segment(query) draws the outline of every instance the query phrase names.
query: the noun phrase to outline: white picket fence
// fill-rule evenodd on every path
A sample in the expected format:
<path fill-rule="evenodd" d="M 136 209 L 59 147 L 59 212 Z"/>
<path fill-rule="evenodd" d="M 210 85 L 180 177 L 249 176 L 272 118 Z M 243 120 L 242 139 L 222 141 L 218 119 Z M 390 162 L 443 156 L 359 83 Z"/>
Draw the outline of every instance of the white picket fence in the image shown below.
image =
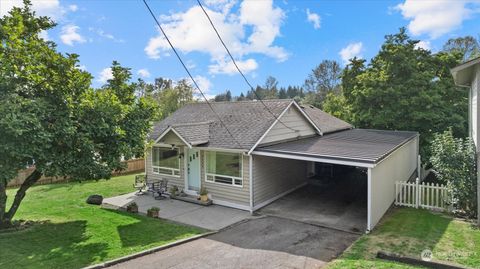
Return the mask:
<path fill-rule="evenodd" d="M 419 183 L 418 178 L 415 182 L 397 181 L 395 185 L 395 192 L 396 194 L 395 205 L 436 210 L 448 210 L 448 200 L 449 202 L 448 192 L 446 186 L 440 184 L 426 183 Z"/>

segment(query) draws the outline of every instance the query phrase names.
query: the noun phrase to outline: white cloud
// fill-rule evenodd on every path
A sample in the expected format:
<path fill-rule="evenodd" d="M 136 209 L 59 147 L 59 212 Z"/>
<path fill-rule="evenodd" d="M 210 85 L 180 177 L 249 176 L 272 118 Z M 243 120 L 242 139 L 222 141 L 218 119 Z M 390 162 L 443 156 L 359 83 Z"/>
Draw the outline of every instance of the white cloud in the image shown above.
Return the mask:
<path fill-rule="evenodd" d="M 102 38 L 108 39 L 113 41 L 117 43 L 123 43 L 126 42 L 122 39 L 117 38 L 112 34 L 106 32 L 102 29 L 91 27 L 89 27 L 88 30 L 95 33 Z"/>
<path fill-rule="evenodd" d="M 71 46 L 73 46 L 75 42 L 79 43 L 83 43 L 87 40 L 77 32 L 77 31 L 81 28 L 77 26 L 72 24 L 69 24 L 62 27 L 60 38 L 64 44 Z"/>
<path fill-rule="evenodd" d="M 104 68 L 99 74 L 99 76 L 97 80 L 102 83 L 106 83 L 108 79 L 113 79 L 113 75 L 112 70 L 109 66 L 108 68 Z"/>
<path fill-rule="evenodd" d="M 473 4 L 480 4 L 479 0 L 445 0 L 425 1 L 405 0 L 405 2 L 398 5 L 394 8 L 401 12 L 404 18 L 410 20 L 408 28 L 411 33 L 416 36 L 426 34 L 430 36 L 430 38 L 434 39 L 448 33 L 461 26 L 462 22 L 467 19 L 471 18 L 472 14 L 478 12 L 478 8 L 474 9 L 468 5 Z"/>
<path fill-rule="evenodd" d="M 205 94 L 210 92 L 211 88 L 213 85 L 209 79 L 203 76 L 198 76 L 200 75 L 194 77 L 194 78 L 202 92 L 205 93 Z"/>
<path fill-rule="evenodd" d="M 352 43 L 348 45 L 339 52 L 339 54 L 346 65 L 349 61 L 349 60 L 355 57 L 362 58 L 363 44 L 362 42 L 358 42 L 356 43 Z"/>
<path fill-rule="evenodd" d="M 253 68 L 252 60 L 242 60 L 249 54 L 253 53 L 266 55 L 280 61 L 285 61 L 289 56 L 283 47 L 272 45 L 280 33 L 280 27 L 285 17 L 283 10 L 274 6 L 272 1 L 244 1 L 237 12 L 232 12 L 231 8 L 235 2 L 230 0 L 209 0 L 205 8 L 232 54 L 240 62 L 248 62 L 248 68 Z M 198 52 L 209 54 L 213 66 L 218 66 L 210 69 L 221 74 L 221 66 L 225 66 L 226 52 L 199 6 L 194 6 L 184 12 L 174 13 L 167 15 L 161 15 L 162 26 L 175 47 L 183 53 Z M 146 55 L 153 59 L 158 59 L 170 51 L 170 47 L 159 32 L 159 35 L 151 38 L 145 48 Z M 259 65 L 255 63 L 255 68 Z"/>
<path fill-rule="evenodd" d="M 41 38 L 45 40 L 45 41 L 49 41 L 50 39 L 50 38 L 47 31 L 46 30 L 42 30 L 41 32 L 40 30 L 39 37 Z"/>
<path fill-rule="evenodd" d="M 321 26 L 321 17 L 317 14 L 309 11 L 311 10 L 307 9 L 306 12 L 307 16 L 307 20 L 313 24 L 314 28 L 315 29 L 319 29 Z"/>
<path fill-rule="evenodd" d="M 74 4 L 70 5 L 69 4 L 68 9 L 72 12 L 76 12 L 78 10 L 78 6 Z"/>
<path fill-rule="evenodd" d="M 209 72 L 213 74 L 225 74 L 232 75 L 237 73 L 238 71 L 235 66 L 233 62 L 229 59 L 223 59 L 221 60 L 220 60 L 216 63 L 209 66 Z M 257 69 L 259 64 L 255 61 L 256 60 L 251 58 L 243 61 L 236 61 L 237 65 L 241 71 L 245 74 L 246 74 Z"/>
<path fill-rule="evenodd" d="M 139 69 L 137 72 L 138 75 L 143 78 L 149 78 L 151 74 L 150 73 L 148 70 L 149 69 Z"/>
<path fill-rule="evenodd" d="M 33 10 L 39 15 L 44 16 L 48 16 L 55 20 L 61 19 L 65 13 L 64 8 L 60 4 L 60 0 L 31 0 Z M 0 9 L 0 16 L 4 16 L 14 7 L 23 7 L 23 0 L 1 0 Z"/>
<path fill-rule="evenodd" d="M 429 50 L 433 49 L 431 47 L 431 42 L 429 41 L 424 41 L 422 40 L 417 43 L 415 47 L 418 49 L 419 48 L 426 49 L 424 50 Z"/>

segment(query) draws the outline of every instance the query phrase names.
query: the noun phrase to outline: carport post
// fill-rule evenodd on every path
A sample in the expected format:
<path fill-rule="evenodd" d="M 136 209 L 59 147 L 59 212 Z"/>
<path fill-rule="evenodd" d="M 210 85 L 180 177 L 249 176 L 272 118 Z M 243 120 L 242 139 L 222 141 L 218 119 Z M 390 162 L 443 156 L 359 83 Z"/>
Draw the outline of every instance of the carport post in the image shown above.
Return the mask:
<path fill-rule="evenodd" d="M 249 189 L 250 207 L 250 213 L 253 214 L 254 203 L 253 200 L 253 158 L 251 154 L 247 156 L 249 156 Z"/>
<path fill-rule="evenodd" d="M 372 191 L 371 193 L 372 188 L 372 184 L 371 180 L 372 176 L 372 168 L 368 168 L 367 192 L 367 198 L 368 196 L 367 205 L 367 229 L 366 233 L 369 233 L 371 230 L 371 210 L 372 208 L 371 199 Z"/>

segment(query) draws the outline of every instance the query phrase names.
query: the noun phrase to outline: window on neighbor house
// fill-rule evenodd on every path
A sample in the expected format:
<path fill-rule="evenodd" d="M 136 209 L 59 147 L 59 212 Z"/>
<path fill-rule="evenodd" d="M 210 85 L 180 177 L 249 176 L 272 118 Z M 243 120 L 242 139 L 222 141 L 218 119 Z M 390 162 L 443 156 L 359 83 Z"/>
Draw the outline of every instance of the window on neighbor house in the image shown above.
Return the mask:
<path fill-rule="evenodd" d="M 241 154 L 235 153 L 216 152 L 206 151 L 205 169 L 206 173 L 206 182 L 212 182 L 236 186 L 243 186 L 242 173 L 242 158 Z"/>
<path fill-rule="evenodd" d="M 180 165 L 179 152 L 178 148 L 153 147 L 152 152 L 152 165 L 153 173 L 172 176 L 180 176 Z"/>

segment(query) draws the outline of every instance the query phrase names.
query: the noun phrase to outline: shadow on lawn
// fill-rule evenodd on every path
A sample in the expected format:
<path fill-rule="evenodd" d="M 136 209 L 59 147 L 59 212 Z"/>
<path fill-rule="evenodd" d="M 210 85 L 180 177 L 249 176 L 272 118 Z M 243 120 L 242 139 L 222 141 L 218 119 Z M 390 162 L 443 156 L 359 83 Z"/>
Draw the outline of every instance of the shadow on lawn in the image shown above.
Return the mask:
<path fill-rule="evenodd" d="M 188 237 L 193 235 L 203 233 L 201 229 L 179 224 L 171 223 L 167 221 L 150 218 L 144 216 L 116 210 L 104 209 L 109 211 L 114 212 L 123 216 L 127 216 L 136 219 L 137 221 L 128 225 L 118 226 L 117 229 L 122 243 L 122 247 L 127 247 L 142 246 L 160 242 L 166 243 Z"/>
<path fill-rule="evenodd" d="M 102 259 L 106 256 L 105 248 L 108 246 L 104 243 L 87 243 L 89 238 L 86 234 L 86 221 L 71 221 L 73 222 L 55 223 L 43 223 L 24 231 L 14 232 L 0 235 L 0 268 L 81 268 L 92 263 L 97 260 Z"/>
<path fill-rule="evenodd" d="M 349 251 L 344 254 L 343 259 L 350 260 L 374 259 L 378 251 L 384 251 L 412 257 L 419 258 L 422 251 L 426 249 L 432 250 L 440 241 L 445 234 L 452 218 L 440 213 L 433 213 L 423 209 L 403 208 L 394 208 L 386 214 L 371 234 L 364 236 L 353 245 Z"/>

